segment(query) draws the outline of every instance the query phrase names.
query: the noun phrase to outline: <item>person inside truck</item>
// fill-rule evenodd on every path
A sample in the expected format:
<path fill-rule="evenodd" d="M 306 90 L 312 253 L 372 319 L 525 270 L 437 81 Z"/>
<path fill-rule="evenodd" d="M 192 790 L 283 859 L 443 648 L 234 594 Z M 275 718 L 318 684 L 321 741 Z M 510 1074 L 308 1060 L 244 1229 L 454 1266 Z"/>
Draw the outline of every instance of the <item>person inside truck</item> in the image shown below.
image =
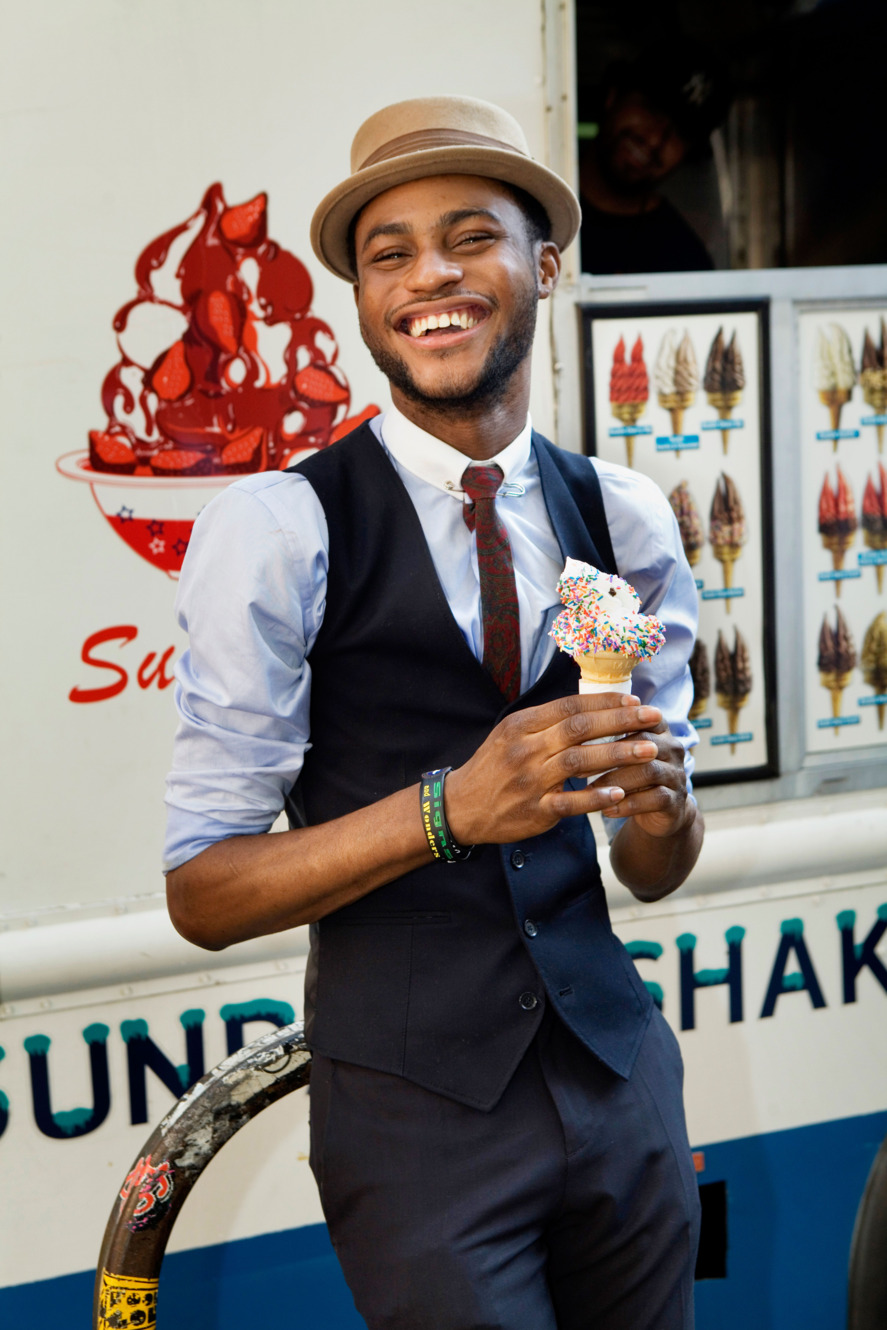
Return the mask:
<path fill-rule="evenodd" d="M 711 134 L 726 113 L 728 103 L 723 81 L 706 62 L 679 50 L 613 66 L 606 77 L 603 107 L 592 138 L 579 139 L 580 194 L 582 207 L 581 254 L 583 271 L 600 275 L 624 273 L 708 270 L 714 267 L 712 258 L 696 231 L 661 192 L 661 187 L 686 161 L 707 148 Z"/>
<path fill-rule="evenodd" d="M 168 795 L 167 883 L 170 915 L 182 935 L 208 949 L 307 923 L 313 927 L 306 995 L 306 1034 L 311 1050 L 311 1162 L 333 1242 L 360 1314 L 373 1329 L 689 1330 L 700 1202 L 683 1115 L 679 1046 L 610 925 L 587 813 L 600 810 L 611 824 L 613 868 L 642 902 L 678 888 L 698 857 L 704 826 L 690 790 L 689 668 L 698 598 L 670 506 L 643 475 L 553 447 L 529 421 L 530 367 L 537 303 L 551 296 L 581 213 L 563 180 L 532 159 L 518 122 L 495 106 L 465 97 L 426 97 L 384 108 L 357 131 L 349 176 L 327 194 L 314 215 L 311 241 L 321 263 L 352 285 L 363 339 L 391 385 L 392 408 L 287 472 L 257 474 L 233 484 L 198 518 L 182 574 L 177 609 L 191 643 L 178 668 L 179 729 Z M 666 626 L 667 646 L 635 671 L 632 694 L 577 695 L 578 666 L 547 637 L 566 555 L 624 575 Z M 286 804 L 291 830 L 265 835 Z"/>

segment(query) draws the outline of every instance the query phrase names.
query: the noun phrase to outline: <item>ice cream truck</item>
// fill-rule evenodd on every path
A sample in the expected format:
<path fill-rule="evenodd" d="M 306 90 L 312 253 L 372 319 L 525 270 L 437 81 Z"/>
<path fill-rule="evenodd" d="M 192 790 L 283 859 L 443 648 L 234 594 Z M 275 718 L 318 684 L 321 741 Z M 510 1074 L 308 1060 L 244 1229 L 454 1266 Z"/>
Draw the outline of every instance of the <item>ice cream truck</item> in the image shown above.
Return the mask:
<path fill-rule="evenodd" d="M 10 335 L 4 340 L 4 822 L 0 931 L 0 1321 L 7 1326 L 87 1325 L 104 1224 L 123 1190 L 140 1188 L 141 1223 L 154 1223 L 177 1184 L 172 1166 L 142 1151 L 154 1127 L 215 1064 L 301 1017 L 307 929 L 204 953 L 177 936 L 165 912 L 162 875 L 163 787 L 175 725 L 173 668 L 185 644 L 173 612 L 176 582 L 196 515 L 239 475 L 291 464 L 385 407 L 386 387 L 360 340 L 350 290 L 314 261 L 307 234 L 314 205 L 344 171 L 354 127 L 382 103 L 441 89 L 494 100 L 524 124 L 535 156 L 576 180 L 577 5 L 541 0 L 417 7 L 269 0 L 257 8 L 84 0 L 64 7 L 26 7 L 8 16 L 5 102 L 12 187 L 3 219 Z M 559 445 L 645 470 L 670 497 L 699 592 L 700 628 L 693 660 L 697 798 L 708 822 L 702 860 L 675 896 L 642 906 L 604 869 L 614 927 L 679 1039 L 685 1064 L 687 1114 L 703 1208 L 696 1314 L 702 1330 L 844 1326 L 850 1246 L 860 1201 L 887 1125 L 887 729 L 887 480 L 885 476 L 887 265 L 865 264 L 599 276 L 583 272 L 574 246 L 555 297 L 542 310 L 534 361 L 533 422 Z M 360 1325 L 327 1238 L 307 1158 L 307 1095 L 302 1088 L 262 1111 L 214 1158 L 175 1225 L 160 1282 L 158 1323 L 217 1329 L 263 1321 L 341 1328 Z M 196 325 L 208 350 L 200 366 L 182 355 L 182 337 Z"/>

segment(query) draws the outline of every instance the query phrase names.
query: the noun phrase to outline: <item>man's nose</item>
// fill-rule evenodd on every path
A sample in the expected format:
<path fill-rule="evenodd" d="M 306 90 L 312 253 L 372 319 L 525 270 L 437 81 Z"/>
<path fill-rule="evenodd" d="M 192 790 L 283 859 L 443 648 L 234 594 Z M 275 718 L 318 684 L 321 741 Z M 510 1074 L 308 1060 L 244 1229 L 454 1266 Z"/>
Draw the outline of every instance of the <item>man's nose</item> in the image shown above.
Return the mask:
<path fill-rule="evenodd" d="M 457 257 L 441 246 L 434 244 L 429 244 L 419 248 L 409 270 L 407 282 L 412 289 L 427 293 L 461 282 L 463 275 L 463 268 Z"/>
<path fill-rule="evenodd" d="M 672 125 L 670 120 L 666 115 L 651 116 L 646 127 L 646 137 L 648 149 L 652 155 L 659 156 L 672 131 Z"/>

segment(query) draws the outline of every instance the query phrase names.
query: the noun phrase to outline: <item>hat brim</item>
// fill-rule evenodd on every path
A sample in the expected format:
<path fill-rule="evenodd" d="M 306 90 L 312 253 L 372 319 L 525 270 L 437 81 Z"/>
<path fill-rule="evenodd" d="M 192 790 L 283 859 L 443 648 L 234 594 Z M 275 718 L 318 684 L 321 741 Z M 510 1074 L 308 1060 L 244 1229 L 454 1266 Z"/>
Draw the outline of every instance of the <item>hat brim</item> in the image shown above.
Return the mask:
<path fill-rule="evenodd" d="M 357 279 L 348 253 L 348 233 L 353 219 L 369 201 L 389 189 L 413 180 L 439 175 L 462 174 L 490 178 L 526 191 L 543 207 L 551 222 L 551 240 L 563 251 L 576 236 L 581 222 L 581 212 L 577 198 L 567 184 L 557 174 L 528 157 L 508 150 L 473 146 L 454 145 L 412 152 L 359 171 L 328 193 L 316 209 L 311 225 L 310 238 L 314 252 L 322 264 L 339 277 L 352 282 Z"/>

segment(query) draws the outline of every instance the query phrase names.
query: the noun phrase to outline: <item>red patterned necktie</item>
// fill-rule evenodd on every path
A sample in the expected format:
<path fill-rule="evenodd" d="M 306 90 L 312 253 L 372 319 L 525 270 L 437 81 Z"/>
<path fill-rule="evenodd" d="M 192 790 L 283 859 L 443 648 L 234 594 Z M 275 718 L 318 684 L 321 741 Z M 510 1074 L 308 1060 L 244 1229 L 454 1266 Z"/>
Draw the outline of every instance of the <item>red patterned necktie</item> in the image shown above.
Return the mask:
<path fill-rule="evenodd" d="M 462 488 L 472 503 L 463 507 L 464 519 L 470 530 L 476 531 L 484 643 L 483 663 L 506 698 L 511 702 L 519 696 L 521 667 L 519 613 L 512 555 L 508 535 L 495 510 L 495 498 L 504 478 L 501 467 L 476 465 L 466 469 L 462 476 Z"/>

